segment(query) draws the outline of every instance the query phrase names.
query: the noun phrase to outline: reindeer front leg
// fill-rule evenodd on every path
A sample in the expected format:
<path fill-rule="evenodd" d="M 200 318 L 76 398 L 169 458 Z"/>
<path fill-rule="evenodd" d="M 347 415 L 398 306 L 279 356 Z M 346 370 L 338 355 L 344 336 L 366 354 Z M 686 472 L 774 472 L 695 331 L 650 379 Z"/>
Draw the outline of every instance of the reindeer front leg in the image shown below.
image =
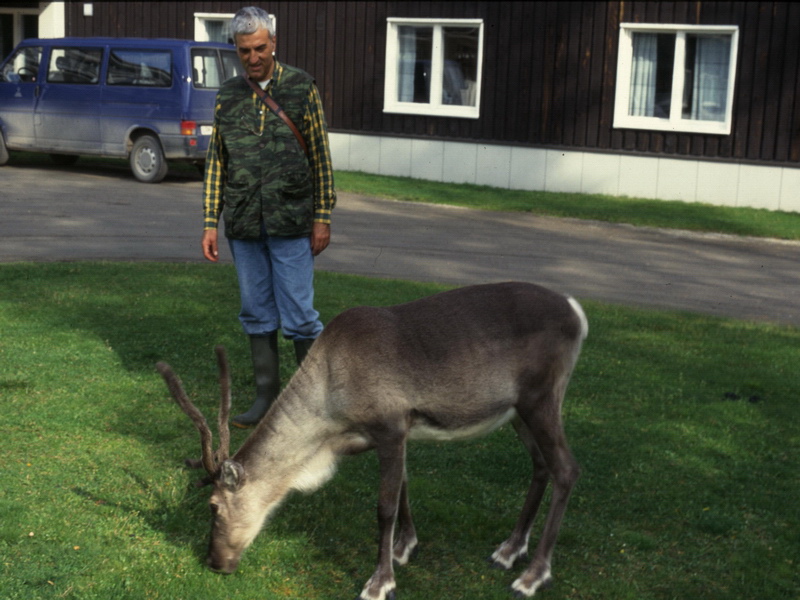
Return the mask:
<path fill-rule="evenodd" d="M 378 506 L 379 543 L 378 556 L 378 563 L 375 571 L 362 590 L 358 600 L 393 600 L 395 596 L 395 583 L 393 567 L 394 548 L 394 530 L 397 519 L 400 498 L 405 476 L 405 435 L 399 436 L 395 435 L 395 440 L 382 439 L 377 449 L 380 466 L 380 486 Z"/>

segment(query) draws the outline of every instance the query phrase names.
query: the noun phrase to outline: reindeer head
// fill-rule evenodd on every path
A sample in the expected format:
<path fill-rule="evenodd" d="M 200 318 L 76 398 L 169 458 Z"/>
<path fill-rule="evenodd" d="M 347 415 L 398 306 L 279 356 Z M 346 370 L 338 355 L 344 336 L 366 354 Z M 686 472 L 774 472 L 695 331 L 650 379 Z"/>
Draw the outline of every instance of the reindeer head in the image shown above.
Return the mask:
<path fill-rule="evenodd" d="M 244 468 L 241 464 L 229 458 L 230 440 L 228 421 L 231 403 L 229 368 L 224 348 L 218 345 L 215 349 L 219 368 L 221 395 L 218 422 L 220 445 L 216 452 L 212 452 L 212 433 L 205 418 L 188 397 L 179 378 L 166 363 L 160 362 L 155 366 L 164 379 L 173 397 L 181 408 L 191 419 L 200 433 L 202 454 L 200 460 L 187 460 L 186 465 L 195 468 L 204 467 L 208 476 L 195 484 L 199 486 L 212 484 L 214 488 L 209 502 L 213 520 L 207 563 L 212 570 L 228 574 L 236 570 L 242 554 L 258 534 L 264 519 L 263 513 L 257 508 L 258 500 L 253 490 L 247 488 L 247 479 Z"/>

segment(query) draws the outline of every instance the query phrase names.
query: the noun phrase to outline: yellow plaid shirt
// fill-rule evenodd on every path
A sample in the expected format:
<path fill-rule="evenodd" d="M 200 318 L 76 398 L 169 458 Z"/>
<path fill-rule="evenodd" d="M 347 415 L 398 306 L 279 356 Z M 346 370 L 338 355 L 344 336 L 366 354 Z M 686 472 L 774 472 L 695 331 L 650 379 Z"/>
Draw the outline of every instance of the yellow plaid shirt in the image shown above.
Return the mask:
<path fill-rule="evenodd" d="M 331 224 L 331 213 L 336 201 L 333 173 L 327 130 L 320 94 L 316 86 L 312 84 L 310 89 L 302 122 L 298 127 L 308 147 L 308 158 L 314 184 L 314 199 L 315 209 L 314 222 Z M 206 158 L 203 197 L 204 229 L 217 229 L 223 201 L 222 192 L 226 176 L 227 152 L 223 141 L 219 135 L 217 113 L 220 108 L 218 104 L 215 108 L 215 120 Z M 276 61 L 272 80 L 268 83 L 266 91 L 270 94 L 271 86 L 275 83 L 279 84 L 282 71 L 281 65 Z M 257 107 L 263 101 L 252 91 L 253 102 Z M 262 114 L 262 128 L 268 111 L 264 110 Z"/>

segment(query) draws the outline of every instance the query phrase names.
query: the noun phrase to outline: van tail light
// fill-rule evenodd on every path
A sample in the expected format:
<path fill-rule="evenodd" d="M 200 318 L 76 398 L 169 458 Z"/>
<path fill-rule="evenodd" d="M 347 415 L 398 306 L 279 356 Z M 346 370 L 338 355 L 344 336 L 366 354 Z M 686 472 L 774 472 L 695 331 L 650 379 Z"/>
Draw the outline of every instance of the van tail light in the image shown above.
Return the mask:
<path fill-rule="evenodd" d="M 194 121 L 183 120 L 180 125 L 181 135 L 192 136 L 196 135 L 197 131 L 197 123 Z"/>

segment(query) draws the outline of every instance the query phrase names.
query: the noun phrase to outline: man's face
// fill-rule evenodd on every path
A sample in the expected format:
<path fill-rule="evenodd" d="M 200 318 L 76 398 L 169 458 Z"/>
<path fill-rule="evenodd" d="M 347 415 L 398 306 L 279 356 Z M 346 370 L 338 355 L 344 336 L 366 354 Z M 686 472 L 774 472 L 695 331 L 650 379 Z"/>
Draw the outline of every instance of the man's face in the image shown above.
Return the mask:
<path fill-rule="evenodd" d="M 238 55 L 247 75 L 254 81 L 266 81 L 272 76 L 274 65 L 273 53 L 276 46 L 276 38 L 270 35 L 266 29 L 259 29 L 251 34 L 238 34 L 235 41 Z"/>

